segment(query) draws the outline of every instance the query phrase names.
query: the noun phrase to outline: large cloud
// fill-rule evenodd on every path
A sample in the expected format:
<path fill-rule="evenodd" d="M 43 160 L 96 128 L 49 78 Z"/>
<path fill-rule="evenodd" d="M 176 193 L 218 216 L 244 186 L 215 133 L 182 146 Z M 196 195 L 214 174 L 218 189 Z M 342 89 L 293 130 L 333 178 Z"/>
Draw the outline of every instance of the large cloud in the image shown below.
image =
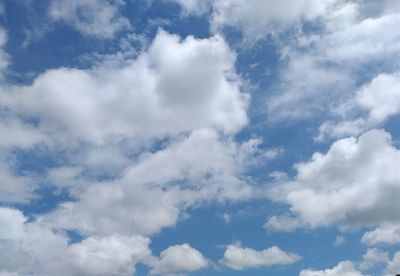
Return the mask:
<path fill-rule="evenodd" d="M 76 194 L 78 201 L 64 203 L 53 213 L 46 216 L 46 220 L 57 227 L 72 229 L 88 234 L 107 234 L 118 233 L 127 235 L 133 233 L 147 235 L 155 233 L 165 227 L 174 225 L 178 219 L 182 209 L 212 200 L 242 200 L 252 195 L 252 187 L 245 181 L 240 178 L 248 163 L 259 156 L 257 148 L 258 142 L 254 139 L 240 146 L 227 139 L 221 138 L 214 130 L 200 130 L 194 132 L 189 136 L 177 140 L 164 149 L 153 153 L 144 153 L 137 163 L 127 168 L 122 176 L 114 181 L 95 183 L 86 190 Z"/>
<path fill-rule="evenodd" d="M 282 120 L 286 119 L 297 120 L 311 117 L 317 119 L 352 115 L 363 116 L 362 110 L 357 112 L 349 107 L 348 99 L 354 97 L 359 89 L 369 82 L 383 73 L 388 74 L 400 70 L 396 61 L 400 48 L 399 40 L 400 32 L 395 26 L 399 25 L 400 15 L 396 9 L 373 9 L 374 13 L 369 12 L 372 1 L 337 1 L 334 7 L 317 21 L 319 27 L 316 32 L 306 30 L 284 38 L 284 47 L 282 51 L 282 57 L 286 64 L 280 70 L 279 82 L 272 88 L 273 94 L 267 101 L 267 112 L 269 120 Z M 343 128 L 350 128 L 350 126 L 342 125 L 342 132 L 338 129 L 332 131 L 332 127 L 323 126 L 321 132 L 320 139 L 331 136 L 340 137 L 350 133 Z M 352 125 L 353 129 L 357 127 L 366 130 L 365 126 Z M 352 124 L 361 124 L 359 121 Z M 384 7 L 384 2 L 379 7 Z"/>
<path fill-rule="evenodd" d="M 0 208 L 0 273 L 10 273 L 42 275 L 132 275 L 137 262 L 151 253 L 148 247 L 149 239 L 138 236 L 132 236 L 128 237 L 116 235 L 112 235 L 107 237 L 90 237 L 78 243 L 68 245 L 69 239 L 61 232 L 56 232 L 37 221 L 28 222 L 28 219 L 19 211 L 15 209 L 5 208 Z"/>
<path fill-rule="evenodd" d="M 293 181 L 278 186 L 272 192 L 272 197 L 276 200 L 289 203 L 291 212 L 295 215 L 296 225 L 302 224 L 312 227 L 326 226 L 336 224 L 349 227 L 354 226 L 370 226 L 383 225 L 387 223 L 399 223 L 398 215 L 400 208 L 398 198 L 400 194 L 400 177 L 398 173 L 397 165 L 400 161 L 400 151 L 392 145 L 390 135 L 382 130 L 372 130 L 357 138 L 347 138 L 334 142 L 326 154 L 315 153 L 309 161 L 295 165 L 297 173 Z M 271 226 L 280 225 L 277 221 L 277 217 L 273 217 L 274 223 L 266 224 Z M 286 222 L 288 218 L 282 217 Z"/>
<path fill-rule="evenodd" d="M 147 51 L 143 53 L 136 59 L 115 67 L 104 66 L 90 70 L 83 70 L 62 68 L 48 71 L 39 76 L 29 87 L 4 87 L 0 101 L 1 105 L 21 116 L 37 120 L 40 129 L 59 142 L 78 141 L 97 143 L 115 142 L 128 138 L 158 138 L 204 127 L 214 127 L 228 134 L 237 131 L 247 123 L 246 109 L 247 105 L 247 96 L 239 90 L 241 83 L 234 71 L 235 56 L 221 37 L 217 36 L 207 39 L 197 39 L 189 37 L 182 41 L 176 36 L 160 31 Z"/>
<path fill-rule="evenodd" d="M 45 270 L 46 272 L 59 275 L 83 275 L 87 276 L 94 275 L 124 275 L 129 276 L 135 272 L 135 264 L 146 256 L 150 255 L 150 251 L 148 247 L 149 239 L 138 236 L 127 237 L 115 235 L 104 237 L 91 237 L 79 243 L 70 245 L 66 251 L 55 261 L 47 264 Z"/>
<path fill-rule="evenodd" d="M 302 258 L 295 253 L 286 252 L 275 246 L 260 251 L 250 248 L 244 248 L 240 246 L 236 245 L 229 245 L 226 249 L 221 263 L 232 269 L 237 270 L 242 270 L 252 268 L 267 267 L 277 265 L 286 265 L 294 263 L 300 260 Z"/>

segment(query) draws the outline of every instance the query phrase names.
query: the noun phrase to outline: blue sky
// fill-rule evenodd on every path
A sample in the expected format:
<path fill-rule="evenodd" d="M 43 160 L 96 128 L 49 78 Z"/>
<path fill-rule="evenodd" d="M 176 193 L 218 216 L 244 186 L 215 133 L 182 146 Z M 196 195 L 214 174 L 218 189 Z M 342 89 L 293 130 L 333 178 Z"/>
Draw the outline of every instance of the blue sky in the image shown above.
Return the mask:
<path fill-rule="evenodd" d="M 30 1 L 0 0 L 0 275 L 276 275 L 327 276 L 394 275 L 400 272 L 400 174 L 399 125 L 400 103 L 400 4 L 395 0 L 252 0 L 51 0 Z"/>

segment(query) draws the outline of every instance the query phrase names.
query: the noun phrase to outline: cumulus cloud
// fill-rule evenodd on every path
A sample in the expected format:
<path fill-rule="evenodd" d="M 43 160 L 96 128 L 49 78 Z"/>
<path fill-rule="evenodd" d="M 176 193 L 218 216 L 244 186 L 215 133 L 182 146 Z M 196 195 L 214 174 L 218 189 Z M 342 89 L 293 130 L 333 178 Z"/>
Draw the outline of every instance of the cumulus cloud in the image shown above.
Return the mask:
<path fill-rule="evenodd" d="M 59 275 L 86 275 L 84 276 L 97 275 L 132 275 L 135 271 L 135 265 L 137 262 L 150 254 L 149 246 L 149 239 L 138 236 L 127 237 L 115 235 L 104 237 L 90 237 L 79 243 L 70 245 L 56 261 L 47 264 L 45 271 Z"/>
<path fill-rule="evenodd" d="M 363 255 L 363 259 L 360 265 L 359 266 L 362 271 L 370 269 L 377 265 L 377 264 L 386 263 L 389 259 L 388 253 L 381 250 L 377 248 L 369 248 L 365 254 Z"/>
<path fill-rule="evenodd" d="M 114 235 L 103 237 L 90 237 L 78 243 L 69 244 L 69 240 L 63 232 L 56 232 L 36 220 L 30 221 L 19 210 L 8 208 L 0 208 L 0 272 L 21 275 L 29 274 L 38 275 L 127 275 L 132 275 L 137 262 L 151 253 L 148 247 L 150 239 L 137 236 L 127 236 Z"/>
<path fill-rule="evenodd" d="M 400 269 L 400 252 L 396 252 L 392 260 L 388 261 L 387 266 L 385 270 L 385 276 L 389 276 L 396 275 L 399 273 Z"/>
<path fill-rule="evenodd" d="M 194 206 L 212 200 L 242 200 L 252 195 L 252 187 L 240 177 L 247 165 L 246 161 L 258 156 L 257 142 L 251 141 L 242 145 L 238 145 L 228 139 L 221 138 L 214 130 L 199 130 L 186 137 L 177 140 L 161 150 L 154 153 L 143 153 L 138 162 L 127 168 L 121 177 L 113 181 L 94 183 L 86 190 L 76 195 L 77 201 L 64 203 L 54 212 L 46 216 L 46 221 L 54 226 L 69 229 L 75 229 L 87 234 L 108 234 L 117 233 L 128 235 L 133 233 L 145 235 L 153 234 L 164 228 L 175 224 L 182 210 L 190 206 Z M 157 170 L 157 174 L 151 173 Z"/>
<path fill-rule="evenodd" d="M 129 28 L 130 24 L 128 19 L 122 16 L 120 10 L 125 4 L 125 0 L 73 0 L 69 1 L 55 0 L 51 0 L 48 11 L 49 15 L 52 20 L 66 23 L 80 32 L 85 35 L 95 36 L 101 38 L 112 38 L 116 32 Z"/>
<path fill-rule="evenodd" d="M 226 1 L 213 1 L 213 11 L 211 24 L 215 31 L 225 27 L 232 27 L 238 29 L 243 32 L 248 39 L 255 40 L 265 37 L 267 34 L 283 30 L 303 20 L 310 20 L 315 19 L 322 15 L 324 15 L 336 0 L 324 0 L 320 1 L 310 0 L 286 0 L 282 2 L 278 2 L 271 0 L 239 1 L 241 0 L 230 0 Z"/>
<path fill-rule="evenodd" d="M 318 139 L 321 140 L 326 136 L 331 137 L 341 137 L 349 135 L 357 135 L 371 128 L 381 125 L 391 117 L 400 113 L 400 74 L 397 72 L 392 74 L 381 74 L 375 77 L 370 83 L 366 85 L 357 92 L 354 97 L 344 103 L 339 107 L 342 111 L 341 117 L 344 117 L 336 121 L 329 121 L 321 125 Z M 357 110 L 356 114 L 354 114 L 356 109 Z"/>
<path fill-rule="evenodd" d="M 374 229 L 366 232 L 363 236 L 361 241 L 366 244 L 370 245 L 385 244 L 391 244 L 400 243 L 400 225 L 395 223 L 385 223 Z"/>
<path fill-rule="evenodd" d="M 241 82 L 234 71 L 235 56 L 223 39 L 218 36 L 207 39 L 197 39 L 189 37 L 182 41 L 179 37 L 160 31 L 147 51 L 142 53 L 138 58 L 116 68 L 103 67 L 90 70 L 69 69 L 65 68 L 50 70 L 42 74 L 30 86 L 6 88 L 0 99 L 0 104 L 19 115 L 37 119 L 40 130 L 59 142 L 78 141 L 100 144 L 110 142 L 116 142 L 129 138 L 138 139 L 159 138 L 205 127 L 214 127 L 227 133 L 235 132 L 247 123 L 246 109 L 248 96 L 240 91 Z"/>
<path fill-rule="evenodd" d="M 315 153 L 309 161 L 295 165 L 297 174 L 293 180 L 278 186 L 270 191 L 271 197 L 275 200 L 288 203 L 295 218 L 310 227 L 326 226 L 336 224 L 347 227 L 356 226 L 372 226 L 398 222 L 398 214 L 400 206 L 398 202 L 398 195 L 400 191 L 400 180 L 396 165 L 400 160 L 400 151 L 392 145 L 391 138 L 389 134 L 382 130 L 372 130 L 357 138 L 352 137 L 339 140 L 333 143 L 327 153 Z"/>
<path fill-rule="evenodd" d="M 302 258 L 296 254 L 290 252 L 286 252 L 275 246 L 260 251 L 250 248 L 245 248 L 238 245 L 229 245 L 225 251 L 223 259 L 219 262 L 232 269 L 237 270 L 242 270 L 252 268 L 267 267 L 277 265 L 288 265 L 298 261 Z"/>
<path fill-rule="evenodd" d="M 199 251 L 193 248 L 187 244 L 177 245 L 171 246 L 161 252 L 160 257 L 152 262 L 152 268 L 149 274 L 156 275 L 167 275 L 179 273 L 192 272 L 208 267 L 208 262 Z"/>
<path fill-rule="evenodd" d="M 357 91 L 361 89 L 373 78 L 382 78 L 381 73 L 390 74 L 399 70 L 398 65 L 393 61 L 397 59 L 400 48 L 399 40 L 400 32 L 395 26 L 399 25 L 400 16 L 397 10 L 381 9 L 373 7 L 374 13 L 370 12 L 371 1 L 333 1 L 333 6 L 315 22 L 319 26 L 318 31 L 311 31 L 303 30 L 285 38 L 282 50 L 282 60 L 286 62 L 280 71 L 279 81 L 272 89 L 272 94 L 266 102 L 268 120 L 297 120 L 307 118 L 329 119 L 334 117 L 339 122 L 346 112 L 346 119 L 357 118 L 355 115 L 362 117 L 362 110 L 356 113 L 348 103 L 349 99 L 356 97 Z M 324 134 L 319 137 L 321 141 L 327 137 L 342 137 L 351 134 L 359 134 L 368 127 L 362 125 L 368 123 L 355 120 L 352 122 L 344 122 L 335 128 L 330 123 L 321 127 Z M 373 128 L 374 124 L 370 122 L 368 126 Z M 391 90 L 390 86 L 383 90 Z M 383 2 L 379 7 L 384 7 Z"/>
<path fill-rule="evenodd" d="M 43 264 L 54 261 L 54 258 L 66 249 L 68 240 L 63 234 L 55 232 L 39 223 L 33 222 L 28 222 L 28 219 L 19 210 L 2 207 L 0 211 L 0 271 L 14 273 L 28 273 L 37 272 L 41 269 Z"/>
<path fill-rule="evenodd" d="M 320 270 L 312 270 L 308 269 L 300 271 L 300 276 L 363 276 L 363 274 L 354 267 L 354 264 L 348 261 L 344 261 L 339 263 L 336 267 L 330 269 Z"/>
<path fill-rule="evenodd" d="M 0 202 L 7 203 L 27 203 L 32 199 L 34 190 L 35 190 L 36 186 L 33 180 L 28 177 L 20 176 L 16 175 L 11 171 L 9 167 L 0 163 Z"/>

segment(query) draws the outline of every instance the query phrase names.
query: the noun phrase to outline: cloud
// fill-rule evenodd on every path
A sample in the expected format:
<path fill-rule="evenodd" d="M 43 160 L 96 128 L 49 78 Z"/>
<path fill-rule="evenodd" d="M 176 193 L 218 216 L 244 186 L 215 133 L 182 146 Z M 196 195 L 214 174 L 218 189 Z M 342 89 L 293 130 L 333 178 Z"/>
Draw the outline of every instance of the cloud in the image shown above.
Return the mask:
<path fill-rule="evenodd" d="M 374 229 L 370 231 L 367 231 L 363 236 L 361 241 L 366 244 L 370 245 L 385 244 L 383 243 L 390 244 L 400 243 L 400 224 L 385 223 Z"/>
<path fill-rule="evenodd" d="M 244 248 L 239 245 L 229 245 L 226 250 L 223 258 L 220 262 L 226 266 L 235 270 L 242 270 L 252 268 L 267 267 L 277 265 L 286 265 L 294 263 L 300 260 L 302 258 L 296 254 L 288 252 L 283 251 L 279 248 L 275 246 L 259 251 L 249 248 Z"/>
<path fill-rule="evenodd" d="M 357 271 L 352 263 L 348 261 L 344 261 L 339 263 L 336 267 L 330 269 L 320 270 L 312 270 L 308 269 L 304 270 L 301 271 L 299 276 L 363 276 L 363 274 L 359 271 Z"/>
<path fill-rule="evenodd" d="M 8 166 L 0 163 L 0 201 L 4 203 L 26 203 L 30 201 L 33 197 L 33 193 L 36 188 L 34 181 L 28 177 L 20 176 L 16 175 L 12 172 Z"/>
<path fill-rule="evenodd" d="M 295 219 L 300 221 L 304 226 L 313 227 L 336 225 L 347 227 L 374 226 L 398 222 L 398 213 L 400 209 L 397 197 L 400 191 L 400 180 L 396 165 L 400 160 L 400 151 L 392 145 L 391 138 L 389 134 L 382 130 L 372 130 L 356 138 L 352 137 L 339 140 L 333 143 L 327 153 L 315 153 L 309 161 L 294 165 L 297 173 L 293 180 L 277 186 L 270 191 L 270 195 L 274 200 L 287 203 Z"/>
<path fill-rule="evenodd" d="M 272 93 L 267 99 L 266 106 L 268 119 L 272 121 L 313 119 L 330 121 L 332 119 L 339 121 L 344 115 L 349 119 L 363 115 L 362 109 L 356 113 L 349 105 L 348 100 L 355 97 L 358 91 L 373 79 L 384 73 L 390 75 L 400 69 L 395 62 L 400 48 L 399 40 L 400 34 L 399 30 L 393 27 L 399 25 L 400 15 L 396 10 L 381 9 L 384 5 L 372 9 L 374 13 L 370 11 L 371 1 L 334 1 L 331 8 L 313 23 L 318 27 L 315 32 L 305 28 L 281 39 L 281 52 L 282 66 L 279 71 L 280 76 L 277 82 L 271 89 Z M 351 125 L 342 123 L 335 131 L 331 125 L 322 125 L 320 140 L 330 136 L 330 132 L 337 131 L 331 135 L 336 138 L 351 134 L 360 134 L 362 130 L 368 129 L 356 120 Z M 346 109 L 348 114 L 344 114 Z M 357 133 L 353 129 L 358 129 Z M 353 132 L 349 133 L 350 128 Z"/>
<path fill-rule="evenodd" d="M 0 210 L 0 258 L 0 272 L 30 273 L 42 269 L 42 264 L 52 262 L 54 258 L 66 249 L 68 240 L 63 234 L 55 232 L 39 223 L 33 222 L 28 222 L 28 219 L 19 210 L 1 207 Z"/>
<path fill-rule="evenodd" d="M 368 270 L 372 268 L 378 264 L 385 263 L 389 260 L 388 253 L 380 250 L 376 248 L 369 248 L 365 254 L 363 256 L 363 260 L 359 266 L 361 270 Z"/>
<path fill-rule="evenodd" d="M 60 0 L 51 0 L 48 12 L 50 17 L 53 21 L 57 21 L 65 23 L 69 25 L 83 34 L 103 38 L 111 38 L 118 32 L 130 28 L 130 24 L 128 19 L 122 16 L 120 10 L 125 4 L 125 0 L 72 0 L 67 2 Z"/>
<path fill-rule="evenodd" d="M 252 141 L 239 145 L 226 138 L 220 137 L 214 130 L 197 130 L 187 137 L 183 137 L 171 143 L 165 148 L 153 153 L 143 153 L 136 163 L 125 169 L 124 174 L 115 180 L 92 183 L 87 189 L 76 194 L 77 201 L 63 203 L 52 213 L 45 216 L 47 222 L 58 228 L 75 229 L 86 234 L 102 234 L 107 235 L 115 233 L 127 235 L 136 234 L 149 235 L 159 232 L 162 228 L 174 225 L 178 219 L 181 211 L 190 206 L 195 206 L 213 200 L 221 201 L 230 200 L 244 200 L 252 195 L 252 186 L 241 178 L 247 167 L 247 160 L 256 159 L 259 154 L 257 148 L 258 144 Z M 157 170 L 157 174 L 151 173 Z"/>
<path fill-rule="evenodd" d="M 366 85 L 357 92 L 353 98 L 342 104 L 341 108 L 344 112 L 340 115 L 345 118 L 335 121 L 329 121 L 324 123 L 320 128 L 319 140 L 323 140 L 325 136 L 332 137 L 341 137 L 349 135 L 357 135 L 371 128 L 381 125 L 390 118 L 400 113 L 400 73 L 397 72 L 392 74 L 381 74 L 375 77 L 370 83 Z M 354 115 L 355 110 L 359 111 Z"/>
<path fill-rule="evenodd" d="M 19 210 L 8 208 L 0 208 L 0 273 L 5 273 L 23 275 L 27 274 L 40 275 L 107 275 L 132 275 L 137 262 L 151 253 L 148 247 L 150 239 L 137 236 L 128 237 L 117 235 L 102 237 L 90 237 L 78 243 L 69 244 L 69 239 L 61 232 L 57 232 L 47 227 L 37 220 L 29 221 Z"/>
<path fill-rule="evenodd" d="M 324 15 L 336 0 L 325 0 L 321 1 L 309 0 L 287 0 L 278 3 L 272 0 L 241 1 L 237 0 L 229 0 L 227 1 L 213 1 L 213 10 L 211 22 L 212 28 L 216 31 L 228 27 L 232 27 L 238 29 L 243 33 L 247 40 L 253 41 L 263 38 L 268 34 L 284 30 L 304 20 L 312 20 Z"/>
<path fill-rule="evenodd" d="M 144 139 L 161 138 L 205 127 L 213 127 L 226 133 L 234 133 L 247 124 L 246 112 L 248 95 L 240 91 L 241 82 L 234 72 L 235 55 L 219 35 L 208 39 L 196 39 L 191 36 L 182 41 L 176 36 L 160 31 L 147 51 L 142 53 L 137 59 L 128 61 L 125 65 L 121 63 L 117 68 L 104 66 L 90 70 L 83 70 L 62 68 L 47 71 L 38 77 L 31 86 L 6 88 L 0 99 L 3 106 L 16 114 L 37 120 L 39 129 L 58 143 L 83 142 L 98 144 L 121 142 L 129 138 L 142 143 Z"/>
<path fill-rule="evenodd" d="M 0 79 L 3 78 L 3 74 L 5 70 L 8 66 L 10 62 L 10 58 L 9 56 L 4 49 L 5 45 L 7 41 L 7 33 L 5 29 L 1 27 L 0 28 Z M 0 15 L 1 13 L 1 7 L 0 9 Z"/>
<path fill-rule="evenodd" d="M 208 262 L 199 251 L 193 248 L 187 244 L 177 245 L 171 246 L 161 252 L 160 257 L 153 262 L 152 267 L 150 274 L 155 275 L 168 275 L 177 273 L 192 272 L 208 267 Z"/>
<path fill-rule="evenodd" d="M 198 16 L 203 15 L 210 10 L 210 1 L 208 0 L 199 1 L 195 0 L 164 0 L 164 1 L 177 3 L 181 7 L 182 11 L 182 15 L 186 16 L 190 16 L 194 15 Z"/>
<path fill-rule="evenodd" d="M 385 270 L 385 276 L 389 276 L 396 275 L 399 273 L 400 269 L 400 252 L 396 252 L 392 260 L 388 261 L 387 266 Z"/>
<path fill-rule="evenodd" d="M 115 235 L 104 237 L 90 237 L 79 243 L 70 245 L 66 251 L 55 261 L 47 264 L 46 269 L 47 272 L 59 275 L 83 275 L 88 276 L 93 275 L 132 275 L 135 271 L 135 264 L 140 260 L 147 256 L 151 253 L 148 247 L 149 243 L 149 239 L 138 236 L 127 237 Z"/>

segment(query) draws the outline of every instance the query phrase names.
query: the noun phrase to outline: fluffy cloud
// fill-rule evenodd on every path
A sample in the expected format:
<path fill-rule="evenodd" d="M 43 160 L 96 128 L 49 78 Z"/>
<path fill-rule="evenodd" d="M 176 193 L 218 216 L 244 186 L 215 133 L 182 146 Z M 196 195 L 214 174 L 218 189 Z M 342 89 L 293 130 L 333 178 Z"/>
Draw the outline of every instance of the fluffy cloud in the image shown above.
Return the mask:
<path fill-rule="evenodd" d="M 324 123 L 320 128 L 320 133 L 318 138 L 322 140 L 325 136 L 336 137 L 340 137 L 348 135 L 357 135 L 370 128 L 381 125 L 384 122 L 391 117 L 400 113 L 400 74 L 398 72 L 391 74 L 381 74 L 377 76 L 368 84 L 359 90 L 354 97 L 340 106 L 342 110 L 341 115 L 343 118 L 337 122 L 331 121 Z M 355 119 L 351 118 L 355 116 L 357 117 Z"/>
<path fill-rule="evenodd" d="M 365 254 L 363 256 L 363 260 L 359 266 L 362 271 L 367 270 L 372 268 L 376 265 L 378 264 L 385 263 L 389 260 L 388 253 L 380 250 L 376 248 L 369 248 Z"/>
<path fill-rule="evenodd" d="M 137 236 L 129 237 L 114 235 L 106 237 L 90 237 L 77 244 L 71 244 L 59 259 L 46 265 L 46 272 L 61 275 L 83 275 L 88 276 L 93 275 L 132 275 L 135 270 L 135 264 L 140 260 L 149 255 L 150 251 L 148 247 L 149 239 Z"/>
<path fill-rule="evenodd" d="M 396 252 L 392 260 L 389 261 L 385 270 L 385 276 L 390 276 L 399 274 L 400 268 L 400 252 Z"/>
<path fill-rule="evenodd" d="M 112 38 L 116 32 L 126 29 L 130 27 L 129 21 L 121 15 L 120 8 L 125 5 L 125 0 L 72 0 L 67 2 L 60 0 L 51 0 L 48 12 L 52 20 L 57 21 L 61 21 L 72 26 L 74 28 L 82 33 L 82 34 L 96 36 L 102 38 Z"/>
<path fill-rule="evenodd" d="M 153 268 L 151 269 L 150 274 L 155 275 L 168 275 L 174 273 L 178 273 L 191 272 L 202 269 L 208 266 L 208 262 L 199 251 L 193 248 L 187 244 L 183 244 L 169 247 L 160 253 L 160 258 L 154 261 L 152 265 Z"/>
<path fill-rule="evenodd" d="M 400 151 L 392 145 L 390 135 L 382 130 L 372 130 L 357 138 L 348 138 L 339 140 L 332 144 L 327 154 L 315 153 L 310 161 L 302 163 L 296 165 L 297 174 L 293 181 L 278 186 L 272 190 L 270 195 L 276 200 L 288 203 L 291 211 L 300 222 L 311 227 L 326 226 L 333 224 L 339 224 L 343 226 L 368 226 L 381 225 L 391 222 L 398 222 L 398 213 L 400 209 L 398 198 L 400 191 L 398 170 L 396 166 L 400 161 Z"/>
<path fill-rule="evenodd" d="M 40 75 L 31 86 L 4 88 L 0 101 L 4 107 L 22 116 L 37 119 L 40 130 L 59 142 L 80 141 L 100 144 L 110 142 L 116 142 L 129 138 L 158 138 L 204 127 L 214 127 L 228 134 L 237 131 L 247 123 L 246 109 L 248 96 L 240 91 L 241 82 L 234 72 L 235 56 L 222 38 L 218 36 L 202 40 L 189 37 L 182 41 L 176 36 L 160 31 L 147 51 L 141 54 L 138 58 L 116 68 L 105 66 L 91 70 L 65 69 L 54 69 Z"/>
<path fill-rule="evenodd" d="M 78 243 L 68 245 L 68 238 L 60 232 L 58 233 L 45 226 L 38 221 L 29 221 L 19 210 L 7 208 L 0 208 L 0 273 L 18 274 L 49 275 L 126 275 L 131 275 L 134 271 L 136 262 L 149 255 L 150 251 L 148 247 L 149 239 L 138 236 L 124 237 L 126 236 L 113 235 L 105 237 L 90 237 Z"/>
<path fill-rule="evenodd" d="M 244 248 L 240 246 L 236 245 L 229 245 L 226 250 L 223 258 L 221 261 L 223 264 L 235 270 L 242 270 L 250 268 L 267 267 L 277 265 L 287 265 L 298 261 L 302 258 L 295 253 L 286 252 L 275 246 L 259 251 L 249 248 Z"/>
<path fill-rule="evenodd" d="M 312 0 L 286 0 L 282 2 L 278 2 L 271 0 L 266 0 L 244 1 L 237 0 L 219 1 L 213 1 L 212 27 L 216 30 L 226 27 L 233 27 L 240 30 L 251 40 L 256 40 L 263 37 L 267 34 L 282 30 L 302 20 L 311 20 L 325 14 L 327 11 L 336 0 L 324 0 L 320 1 Z"/>
<path fill-rule="evenodd" d="M 28 178 L 29 177 L 18 176 L 12 173 L 8 167 L 4 165 L 0 164 L 0 202 L 7 203 L 27 203 L 32 197 L 33 192 L 35 189 L 35 185 L 32 179 Z"/>
<path fill-rule="evenodd" d="M 365 233 L 362 238 L 362 242 L 369 245 L 375 245 L 384 243 L 389 244 L 391 244 L 400 243 L 400 224 L 386 223 L 374 229 Z"/>
<path fill-rule="evenodd" d="M 77 230 L 87 234 L 103 234 L 108 235 L 114 233 L 129 235 L 133 233 L 147 235 L 155 233 L 165 227 L 174 225 L 178 219 L 182 209 L 212 200 L 241 200 L 250 196 L 252 191 L 251 186 L 240 178 L 246 167 L 249 160 L 258 158 L 258 142 L 252 140 L 239 146 L 227 138 L 221 138 L 214 130 L 200 130 L 169 144 L 166 148 L 154 153 L 145 153 L 139 158 L 137 163 L 127 168 L 122 176 L 118 179 L 108 182 L 93 183 L 88 189 L 76 194 L 78 201 L 64 203 L 53 213 L 46 216 L 46 221 L 57 227 Z"/>
<path fill-rule="evenodd" d="M 36 222 L 27 222 L 28 219 L 19 211 L 15 209 L 5 208 L 0 208 L 0 266 L 0 272 L 23 273 L 36 272 L 43 268 L 43 264 L 52 262 L 62 252 L 66 249 L 68 240 L 64 235 L 56 233 L 50 229 Z"/>
<path fill-rule="evenodd" d="M 339 263 L 336 267 L 330 269 L 315 271 L 317 270 L 312 270 L 306 269 L 308 270 L 303 270 L 300 272 L 300 276 L 363 276 L 363 274 L 359 271 L 357 271 L 352 263 L 348 261 L 344 261 Z"/>
<path fill-rule="evenodd" d="M 348 100 L 355 97 L 358 90 L 371 80 L 375 78 L 379 79 L 385 77 L 379 75 L 383 73 L 390 74 L 400 69 L 395 61 L 400 49 L 399 39 L 400 33 L 398 29 L 393 26 L 399 25 L 400 15 L 396 9 L 382 9 L 385 5 L 381 4 L 377 7 L 371 8 L 371 1 L 336 1 L 334 8 L 329 9 L 317 22 L 320 27 L 317 31 L 302 31 L 291 36 L 284 41 L 285 46 L 282 50 L 282 57 L 286 64 L 281 70 L 279 81 L 273 88 L 273 94 L 269 97 L 266 105 L 269 120 L 281 120 L 286 119 L 297 120 L 311 117 L 320 119 L 333 117 L 340 121 L 340 117 L 363 116 L 362 112 L 355 113 L 349 105 Z M 331 123 L 322 126 L 320 139 L 331 136 L 341 138 L 343 134 L 360 134 L 360 130 L 356 133 L 354 129 L 366 130 L 365 123 L 357 121 L 344 123 L 334 128 Z M 391 87 L 380 87 L 390 91 Z M 349 128 L 353 129 L 353 133 L 349 133 Z M 316 113 L 324 116 L 317 117 Z"/>
<path fill-rule="evenodd" d="M 218 0 L 207 0 L 203 1 L 185 0 L 168 0 L 175 2 L 181 6 L 185 15 L 200 15 L 211 10 L 211 27 L 213 31 L 217 32 L 227 27 L 234 28 L 241 31 L 248 42 L 252 43 L 257 40 L 264 37 L 268 34 L 285 30 L 290 27 L 305 20 L 312 20 L 325 15 L 337 0 L 324 0 L 320 1 L 312 0 L 288 0 L 278 3 L 272 0 L 259 0 L 251 1 L 229 0 L 222 1 Z"/>

